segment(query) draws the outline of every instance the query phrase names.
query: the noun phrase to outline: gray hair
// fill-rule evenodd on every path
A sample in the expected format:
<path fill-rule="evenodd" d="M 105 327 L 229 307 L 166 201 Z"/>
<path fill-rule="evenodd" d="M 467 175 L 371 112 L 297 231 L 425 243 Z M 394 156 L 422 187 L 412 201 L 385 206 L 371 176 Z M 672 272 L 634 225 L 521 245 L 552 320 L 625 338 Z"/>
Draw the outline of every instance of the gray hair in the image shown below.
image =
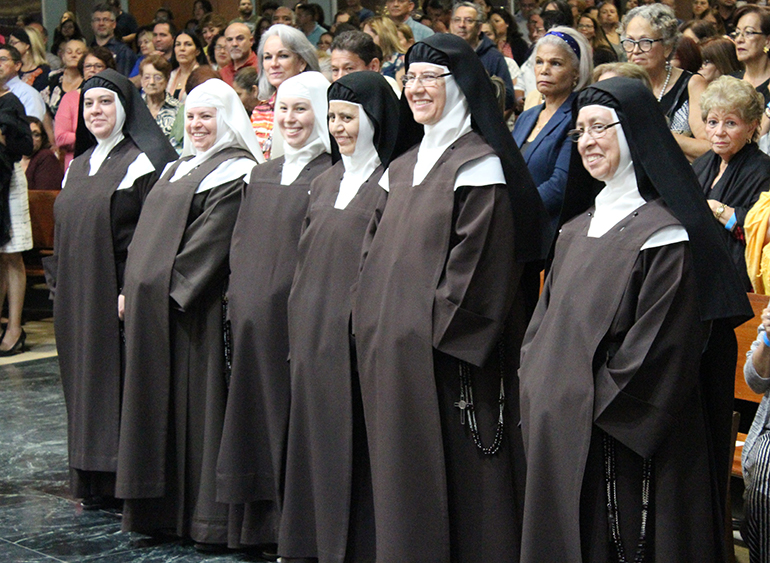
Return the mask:
<path fill-rule="evenodd" d="M 463 1 L 454 3 L 452 9 L 452 15 L 454 15 L 458 9 L 463 7 L 475 9 L 476 13 L 476 21 L 478 25 L 486 21 L 485 15 L 483 9 L 478 4 L 471 2 L 467 1 Z"/>
<path fill-rule="evenodd" d="M 669 7 L 663 4 L 655 3 L 636 7 L 631 10 L 623 17 L 622 22 L 623 29 L 622 38 L 626 38 L 625 31 L 630 21 L 636 17 L 640 17 L 648 22 L 654 32 L 658 33 L 661 37 L 663 45 L 672 49 L 672 53 L 681 34 L 678 30 L 678 22 L 674 11 Z"/>
<path fill-rule="evenodd" d="M 701 117 L 705 122 L 711 110 L 720 110 L 726 112 L 736 112 L 742 120 L 749 124 L 753 123 L 760 124 L 764 110 L 764 100 L 762 95 L 748 82 L 731 76 L 723 75 L 709 84 L 701 97 Z M 753 136 L 753 140 L 757 140 L 759 133 L 758 127 Z"/>
<path fill-rule="evenodd" d="M 271 37 L 277 36 L 281 39 L 282 45 L 307 63 L 305 70 L 320 71 L 320 69 L 315 47 L 309 42 L 304 33 L 297 29 L 283 24 L 275 24 L 269 28 L 262 34 L 258 50 L 258 59 L 260 67 L 258 82 L 260 100 L 267 100 L 275 93 L 276 88 L 270 84 L 264 69 L 263 58 L 265 42 Z"/>
<path fill-rule="evenodd" d="M 533 62 L 540 47 L 544 45 L 552 45 L 560 48 L 567 56 L 573 68 L 578 74 L 578 79 L 573 88 L 573 92 L 579 91 L 592 83 L 593 63 L 593 54 L 590 45 L 582 34 L 567 26 L 555 26 L 548 31 L 537 43 L 532 55 Z M 568 35 L 578 44 L 580 55 L 579 59 L 566 41 L 557 35 L 550 34 L 556 32 Z"/>

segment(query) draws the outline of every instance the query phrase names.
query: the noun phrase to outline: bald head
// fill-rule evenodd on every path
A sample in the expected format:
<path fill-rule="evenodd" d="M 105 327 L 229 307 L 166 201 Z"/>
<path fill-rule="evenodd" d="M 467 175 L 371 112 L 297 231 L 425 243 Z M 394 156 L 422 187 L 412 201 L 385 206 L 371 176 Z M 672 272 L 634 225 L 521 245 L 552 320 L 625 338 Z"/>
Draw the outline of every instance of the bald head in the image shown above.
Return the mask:
<path fill-rule="evenodd" d="M 227 48 L 230 55 L 235 64 L 236 68 L 247 60 L 251 53 L 251 49 L 253 40 L 252 34 L 248 27 L 242 23 L 232 23 L 225 30 L 225 36 Z"/>

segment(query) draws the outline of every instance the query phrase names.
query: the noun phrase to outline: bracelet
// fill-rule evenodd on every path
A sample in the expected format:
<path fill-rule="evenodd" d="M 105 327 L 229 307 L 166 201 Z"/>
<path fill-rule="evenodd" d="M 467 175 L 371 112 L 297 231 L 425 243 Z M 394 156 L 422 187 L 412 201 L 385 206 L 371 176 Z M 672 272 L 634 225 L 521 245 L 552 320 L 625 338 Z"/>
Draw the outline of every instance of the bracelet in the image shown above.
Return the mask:
<path fill-rule="evenodd" d="M 762 331 L 761 336 L 763 342 L 769 349 L 770 347 L 770 339 L 769 339 L 766 331 Z"/>

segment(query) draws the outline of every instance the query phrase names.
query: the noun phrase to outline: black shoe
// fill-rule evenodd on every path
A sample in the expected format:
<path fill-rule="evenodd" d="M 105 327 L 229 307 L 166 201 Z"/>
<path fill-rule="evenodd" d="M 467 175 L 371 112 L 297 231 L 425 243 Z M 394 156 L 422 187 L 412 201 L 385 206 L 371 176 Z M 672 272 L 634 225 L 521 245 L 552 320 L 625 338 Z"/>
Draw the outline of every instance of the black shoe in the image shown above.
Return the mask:
<path fill-rule="evenodd" d="M 0 357 L 6 357 L 16 355 L 29 350 L 29 347 L 25 346 L 26 336 L 26 332 L 22 328 L 21 333 L 19 338 L 13 346 L 8 350 L 0 350 Z M 4 337 L 5 332 L 3 332 Z"/>
<path fill-rule="evenodd" d="M 212 544 L 206 543 L 194 542 L 194 549 L 200 553 L 207 554 L 220 554 L 227 553 L 229 550 L 225 544 Z"/>
<path fill-rule="evenodd" d="M 98 510 L 104 507 L 107 501 L 106 497 L 102 496 L 90 496 L 84 497 L 81 501 L 81 505 L 84 510 Z"/>

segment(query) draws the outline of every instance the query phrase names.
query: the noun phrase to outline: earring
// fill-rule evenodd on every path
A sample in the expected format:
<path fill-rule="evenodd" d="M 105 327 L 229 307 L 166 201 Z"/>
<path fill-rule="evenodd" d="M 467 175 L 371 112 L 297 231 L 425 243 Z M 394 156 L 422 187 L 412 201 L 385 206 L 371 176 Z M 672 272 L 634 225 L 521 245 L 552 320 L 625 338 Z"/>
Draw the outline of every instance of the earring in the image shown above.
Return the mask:
<path fill-rule="evenodd" d="M 764 53 L 767 54 L 770 52 L 770 47 L 766 45 L 763 49 Z"/>

